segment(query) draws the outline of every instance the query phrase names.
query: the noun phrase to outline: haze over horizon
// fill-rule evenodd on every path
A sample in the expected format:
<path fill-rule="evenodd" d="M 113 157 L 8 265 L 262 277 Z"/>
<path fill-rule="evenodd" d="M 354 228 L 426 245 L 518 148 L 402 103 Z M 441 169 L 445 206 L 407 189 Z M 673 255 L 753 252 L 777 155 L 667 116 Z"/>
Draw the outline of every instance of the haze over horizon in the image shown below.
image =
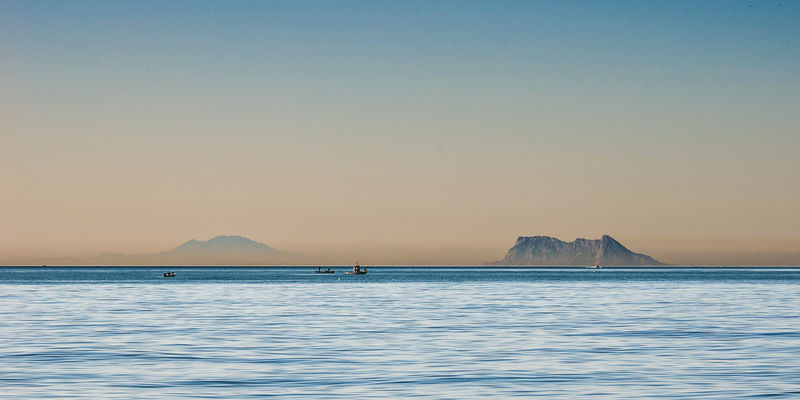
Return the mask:
<path fill-rule="evenodd" d="M 286 252 L 356 255 L 365 263 L 474 264 L 501 258 L 519 235 L 550 235 L 567 241 L 610 234 L 631 249 L 676 264 L 800 264 L 800 23 L 800 1 L 776 2 L 492 2 L 354 2 L 334 3 L 296 2 L 78 2 L 4 1 L 0 8 L 0 265 L 54 257 L 84 257 L 104 253 L 159 253 L 193 238 L 203 240 L 222 234 L 242 235 Z"/>

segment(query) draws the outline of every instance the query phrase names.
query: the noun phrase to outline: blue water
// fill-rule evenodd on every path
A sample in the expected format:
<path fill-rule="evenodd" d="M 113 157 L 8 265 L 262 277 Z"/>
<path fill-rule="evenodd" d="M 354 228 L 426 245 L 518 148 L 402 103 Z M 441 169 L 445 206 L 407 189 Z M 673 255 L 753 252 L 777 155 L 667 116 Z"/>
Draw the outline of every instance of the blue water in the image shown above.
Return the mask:
<path fill-rule="evenodd" d="M 800 398 L 800 268 L 606 268 L 599 270 L 572 268 L 371 268 L 367 276 L 319 275 L 308 268 L 0 268 L 0 399 L 41 398 L 99 399 L 198 398 L 296 398 L 366 399 L 409 398 L 462 399 L 478 398 L 615 399 L 671 398 L 720 399 Z M 176 278 L 161 278 L 166 269 L 177 271 Z"/>

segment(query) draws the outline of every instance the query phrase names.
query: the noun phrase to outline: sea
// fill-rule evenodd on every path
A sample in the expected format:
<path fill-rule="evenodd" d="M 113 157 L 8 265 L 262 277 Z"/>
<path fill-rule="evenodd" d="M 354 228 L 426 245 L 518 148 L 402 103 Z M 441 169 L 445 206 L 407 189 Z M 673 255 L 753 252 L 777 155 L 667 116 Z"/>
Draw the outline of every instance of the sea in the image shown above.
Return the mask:
<path fill-rule="evenodd" d="M 652 268 L 622 267 L 595 269 L 557 267 L 388 267 L 369 267 L 367 275 L 345 276 L 346 267 L 334 267 L 335 274 L 317 274 L 314 267 L 0 267 L 0 399 L 311 399 L 509 399 L 800 399 L 800 267 L 666 267 Z M 173 279 L 161 276 L 168 269 L 177 272 Z"/>

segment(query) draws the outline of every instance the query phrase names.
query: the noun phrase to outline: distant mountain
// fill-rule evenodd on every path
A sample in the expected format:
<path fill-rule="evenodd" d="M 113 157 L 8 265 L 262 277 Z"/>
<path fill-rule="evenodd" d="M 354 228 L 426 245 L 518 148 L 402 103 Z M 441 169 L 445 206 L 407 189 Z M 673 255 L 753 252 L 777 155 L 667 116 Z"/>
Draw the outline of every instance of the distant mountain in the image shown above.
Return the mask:
<path fill-rule="evenodd" d="M 245 237 L 236 235 L 228 236 L 220 235 L 206 241 L 200 241 L 192 239 L 178 246 L 171 251 L 163 254 L 212 253 L 235 252 L 267 253 L 271 254 L 277 251 L 275 249 L 263 243 L 255 241 Z"/>
<path fill-rule="evenodd" d="M 496 265 L 636 265 L 662 265 L 664 264 L 646 255 L 632 252 L 609 235 L 604 235 L 598 240 L 592 240 L 579 238 L 572 242 L 567 242 L 548 236 L 520 236 L 513 247 L 509 249 L 504 259 L 490 263 Z"/>
<path fill-rule="evenodd" d="M 290 253 L 280 252 L 264 243 L 258 242 L 242 236 L 234 235 L 228 236 L 220 235 L 205 241 L 200 241 L 192 239 L 178 246 L 173 250 L 155 255 L 158 259 L 167 261 L 171 263 L 190 264 L 220 264 L 224 265 L 237 264 L 267 264 L 277 262 L 285 262 L 292 257 Z"/>
<path fill-rule="evenodd" d="M 103 254 L 69 263 L 101 265 L 166 265 L 170 264 L 187 265 L 288 265 L 300 263 L 306 260 L 303 256 L 295 253 L 279 251 L 263 243 L 252 240 L 242 236 L 232 235 L 230 236 L 218 236 L 205 241 L 189 240 L 169 251 L 153 254 Z"/>

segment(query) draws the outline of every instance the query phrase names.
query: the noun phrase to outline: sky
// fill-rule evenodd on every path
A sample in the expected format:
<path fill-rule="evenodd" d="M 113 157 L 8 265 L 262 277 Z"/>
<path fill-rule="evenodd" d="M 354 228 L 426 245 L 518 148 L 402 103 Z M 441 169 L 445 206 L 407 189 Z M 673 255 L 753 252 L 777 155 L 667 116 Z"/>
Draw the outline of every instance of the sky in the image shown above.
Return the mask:
<path fill-rule="evenodd" d="M 166 251 L 191 238 L 203 240 L 222 234 L 240 234 L 284 251 L 360 256 L 362 263 L 419 263 L 470 264 L 500 259 L 520 235 L 551 235 L 568 241 L 609 234 L 633 250 L 669 263 L 800 264 L 800 1 L 583 1 L 219 2 L 189 1 L 49 2 L 0 1 L 0 265 L 34 258 Z"/>

